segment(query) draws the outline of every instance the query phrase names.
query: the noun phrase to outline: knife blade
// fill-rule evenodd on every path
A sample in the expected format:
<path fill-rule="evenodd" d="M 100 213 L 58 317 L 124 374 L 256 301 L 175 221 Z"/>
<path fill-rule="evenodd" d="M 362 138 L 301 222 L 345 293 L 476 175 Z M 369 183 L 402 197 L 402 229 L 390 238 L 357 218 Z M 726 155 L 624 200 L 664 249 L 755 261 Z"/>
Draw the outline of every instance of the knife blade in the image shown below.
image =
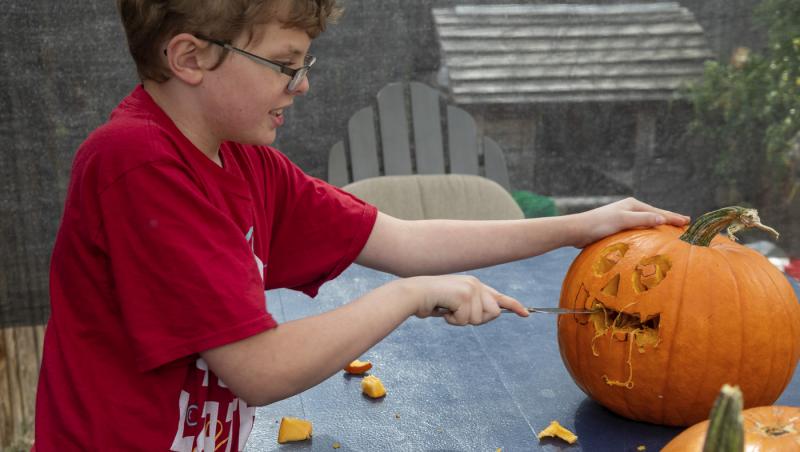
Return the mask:
<path fill-rule="evenodd" d="M 530 313 L 541 313 L 561 315 L 565 315 L 569 314 L 576 315 L 591 314 L 597 311 L 589 310 L 571 309 L 552 307 L 524 307 Z M 451 312 L 447 309 L 442 307 L 436 307 L 436 315 L 442 315 Z M 501 314 L 514 313 L 513 311 L 503 308 L 501 308 Z"/>
<path fill-rule="evenodd" d="M 526 310 L 530 313 L 544 313 L 560 315 L 569 314 L 591 314 L 596 311 L 590 310 L 580 310 L 552 307 L 526 307 Z M 513 311 L 505 309 L 501 309 L 502 313 L 513 313 Z"/>

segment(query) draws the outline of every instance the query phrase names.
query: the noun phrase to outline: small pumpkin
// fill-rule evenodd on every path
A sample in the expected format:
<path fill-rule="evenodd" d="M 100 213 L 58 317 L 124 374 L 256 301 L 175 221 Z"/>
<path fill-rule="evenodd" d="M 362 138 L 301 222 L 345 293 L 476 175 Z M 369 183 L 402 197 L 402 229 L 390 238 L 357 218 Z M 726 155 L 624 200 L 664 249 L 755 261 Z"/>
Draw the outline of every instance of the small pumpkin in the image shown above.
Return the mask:
<path fill-rule="evenodd" d="M 778 398 L 789 382 L 800 358 L 800 306 L 789 282 L 766 258 L 749 248 L 736 243 L 734 233 L 748 226 L 778 233 L 761 223 L 756 210 L 739 207 L 728 207 L 703 215 L 684 228 L 665 225 L 654 228 L 623 231 L 605 238 L 585 248 L 571 264 L 562 286 L 560 306 L 569 309 L 594 309 L 591 315 L 561 315 L 558 320 L 558 341 L 563 362 L 578 386 L 598 403 L 627 418 L 658 424 L 680 426 L 693 424 L 706 418 L 722 385 L 730 382 L 741 387 L 748 407 L 770 405 Z M 727 227 L 729 238 L 718 234 Z"/>
<path fill-rule="evenodd" d="M 385 396 L 386 392 L 385 388 L 379 378 L 373 375 L 370 375 L 363 378 L 361 383 L 362 391 L 363 393 L 372 398 L 379 398 Z"/>
<path fill-rule="evenodd" d="M 704 451 L 727 452 L 738 452 L 744 450 L 749 452 L 766 451 L 787 451 L 800 450 L 800 408 L 784 406 L 764 406 L 752 408 L 742 411 L 742 394 L 738 388 L 725 385 L 722 389 L 708 420 L 699 423 L 685 430 L 666 445 L 661 452 L 700 452 Z"/>
<path fill-rule="evenodd" d="M 277 441 L 281 444 L 289 442 L 300 441 L 310 439 L 312 435 L 312 424 L 310 421 L 294 417 L 284 417 L 281 419 Z"/>
<path fill-rule="evenodd" d="M 366 361 L 354 360 L 345 367 L 344 371 L 348 373 L 353 374 L 359 375 L 364 373 L 373 367 L 370 361 Z"/>

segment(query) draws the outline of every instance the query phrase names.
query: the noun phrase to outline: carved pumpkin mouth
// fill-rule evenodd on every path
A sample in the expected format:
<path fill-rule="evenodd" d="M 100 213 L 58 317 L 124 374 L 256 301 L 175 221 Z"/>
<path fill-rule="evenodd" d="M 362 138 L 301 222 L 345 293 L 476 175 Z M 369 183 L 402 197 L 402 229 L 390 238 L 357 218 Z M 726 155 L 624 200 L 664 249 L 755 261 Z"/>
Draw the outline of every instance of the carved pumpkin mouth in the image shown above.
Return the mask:
<path fill-rule="evenodd" d="M 589 315 L 589 320 L 594 326 L 595 334 L 592 340 L 592 352 L 594 356 L 600 356 L 595 347 L 595 341 L 605 336 L 612 340 L 629 343 L 627 363 L 629 368 L 628 378 L 624 382 L 617 380 L 610 379 L 607 375 L 603 375 L 603 380 L 610 386 L 622 386 L 630 389 L 634 387 L 632 359 L 633 347 L 635 343 L 639 353 L 645 353 L 645 346 L 656 347 L 660 341 L 659 331 L 660 315 L 656 314 L 646 319 L 642 320 L 638 314 L 621 311 L 617 311 L 606 307 L 596 299 L 592 306 L 593 313 Z"/>

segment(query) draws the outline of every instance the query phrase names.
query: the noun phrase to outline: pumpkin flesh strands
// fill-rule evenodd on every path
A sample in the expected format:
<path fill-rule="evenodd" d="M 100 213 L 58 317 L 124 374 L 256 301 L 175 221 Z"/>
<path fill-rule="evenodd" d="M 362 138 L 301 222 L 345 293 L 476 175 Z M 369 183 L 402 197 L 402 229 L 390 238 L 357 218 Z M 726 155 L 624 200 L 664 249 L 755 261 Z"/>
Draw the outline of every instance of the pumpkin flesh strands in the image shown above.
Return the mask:
<path fill-rule="evenodd" d="M 715 401 L 710 416 L 708 428 L 702 452 L 744 452 L 744 433 L 742 409 L 743 403 L 741 390 L 736 386 L 731 386 L 726 384 L 722 388 L 719 395 Z"/>
<path fill-rule="evenodd" d="M 657 346 L 661 340 L 657 333 L 658 317 L 642 323 L 636 316 L 623 312 L 628 308 L 638 302 L 632 302 L 625 306 L 619 311 L 612 311 L 617 313 L 609 326 L 609 309 L 596 300 L 592 309 L 598 311 L 590 315 L 596 331 L 592 339 L 591 346 L 593 355 L 599 357 L 599 353 L 596 348 L 595 341 L 609 332 L 609 341 L 613 343 L 614 338 L 620 341 L 629 341 L 628 357 L 626 361 L 629 370 L 627 380 L 623 382 L 618 380 L 614 380 L 606 375 L 601 376 L 605 383 L 611 386 L 620 386 L 630 389 L 634 388 L 632 361 L 632 353 L 635 342 L 639 353 L 645 353 L 645 345 Z"/>
<path fill-rule="evenodd" d="M 742 230 L 750 228 L 757 228 L 772 234 L 777 241 L 779 233 L 772 228 L 761 223 L 757 210 L 736 206 L 729 206 L 707 213 L 694 220 L 685 232 L 679 238 L 689 244 L 708 247 L 715 236 L 725 229 L 730 240 L 737 241 L 736 233 Z"/>

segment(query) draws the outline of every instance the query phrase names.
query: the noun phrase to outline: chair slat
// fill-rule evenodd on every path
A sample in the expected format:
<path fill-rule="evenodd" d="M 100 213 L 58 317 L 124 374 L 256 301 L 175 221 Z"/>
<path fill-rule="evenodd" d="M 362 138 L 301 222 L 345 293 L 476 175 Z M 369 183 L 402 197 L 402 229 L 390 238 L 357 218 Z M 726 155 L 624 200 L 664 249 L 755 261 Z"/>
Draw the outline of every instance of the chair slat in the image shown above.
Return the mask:
<path fill-rule="evenodd" d="M 411 155 L 409 143 L 408 125 L 405 112 L 405 101 L 402 83 L 392 83 L 381 89 L 377 96 L 384 170 L 385 175 L 406 175 L 412 173 Z"/>
<path fill-rule="evenodd" d="M 350 181 L 347 165 L 344 143 L 341 141 L 335 144 L 331 149 L 329 153 L 328 164 L 328 173 L 327 180 L 330 184 L 341 187 L 349 183 Z"/>
<path fill-rule="evenodd" d="M 448 106 L 447 111 L 449 148 L 450 168 L 450 173 L 457 174 L 466 174 L 479 175 L 478 148 L 477 132 L 474 120 L 469 113 L 457 107 Z"/>
<path fill-rule="evenodd" d="M 483 143 L 485 177 L 495 181 L 509 191 L 511 190 L 509 177 L 505 158 L 502 150 L 498 143 L 488 136 L 484 136 Z"/>
<path fill-rule="evenodd" d="M 441 125 L 441 112 L 439 100 L 439 92 L 419 82 L 410 82 L 412 119 L 414 134 L 416 169 L 417 174 L 441 174 L 445 172 L 443 144 Z"/>
<path fill-rule="evenodd" d="M 353 181 L 371 177 L 377 177 L 379 174 L 379 166 L 377 152 L 377 144 L 374 123 L 374 113 L 372 107 L 365 107 L 354 114 L 348 122 L 348 129 L 350 144 L 350 151 Z"/>

